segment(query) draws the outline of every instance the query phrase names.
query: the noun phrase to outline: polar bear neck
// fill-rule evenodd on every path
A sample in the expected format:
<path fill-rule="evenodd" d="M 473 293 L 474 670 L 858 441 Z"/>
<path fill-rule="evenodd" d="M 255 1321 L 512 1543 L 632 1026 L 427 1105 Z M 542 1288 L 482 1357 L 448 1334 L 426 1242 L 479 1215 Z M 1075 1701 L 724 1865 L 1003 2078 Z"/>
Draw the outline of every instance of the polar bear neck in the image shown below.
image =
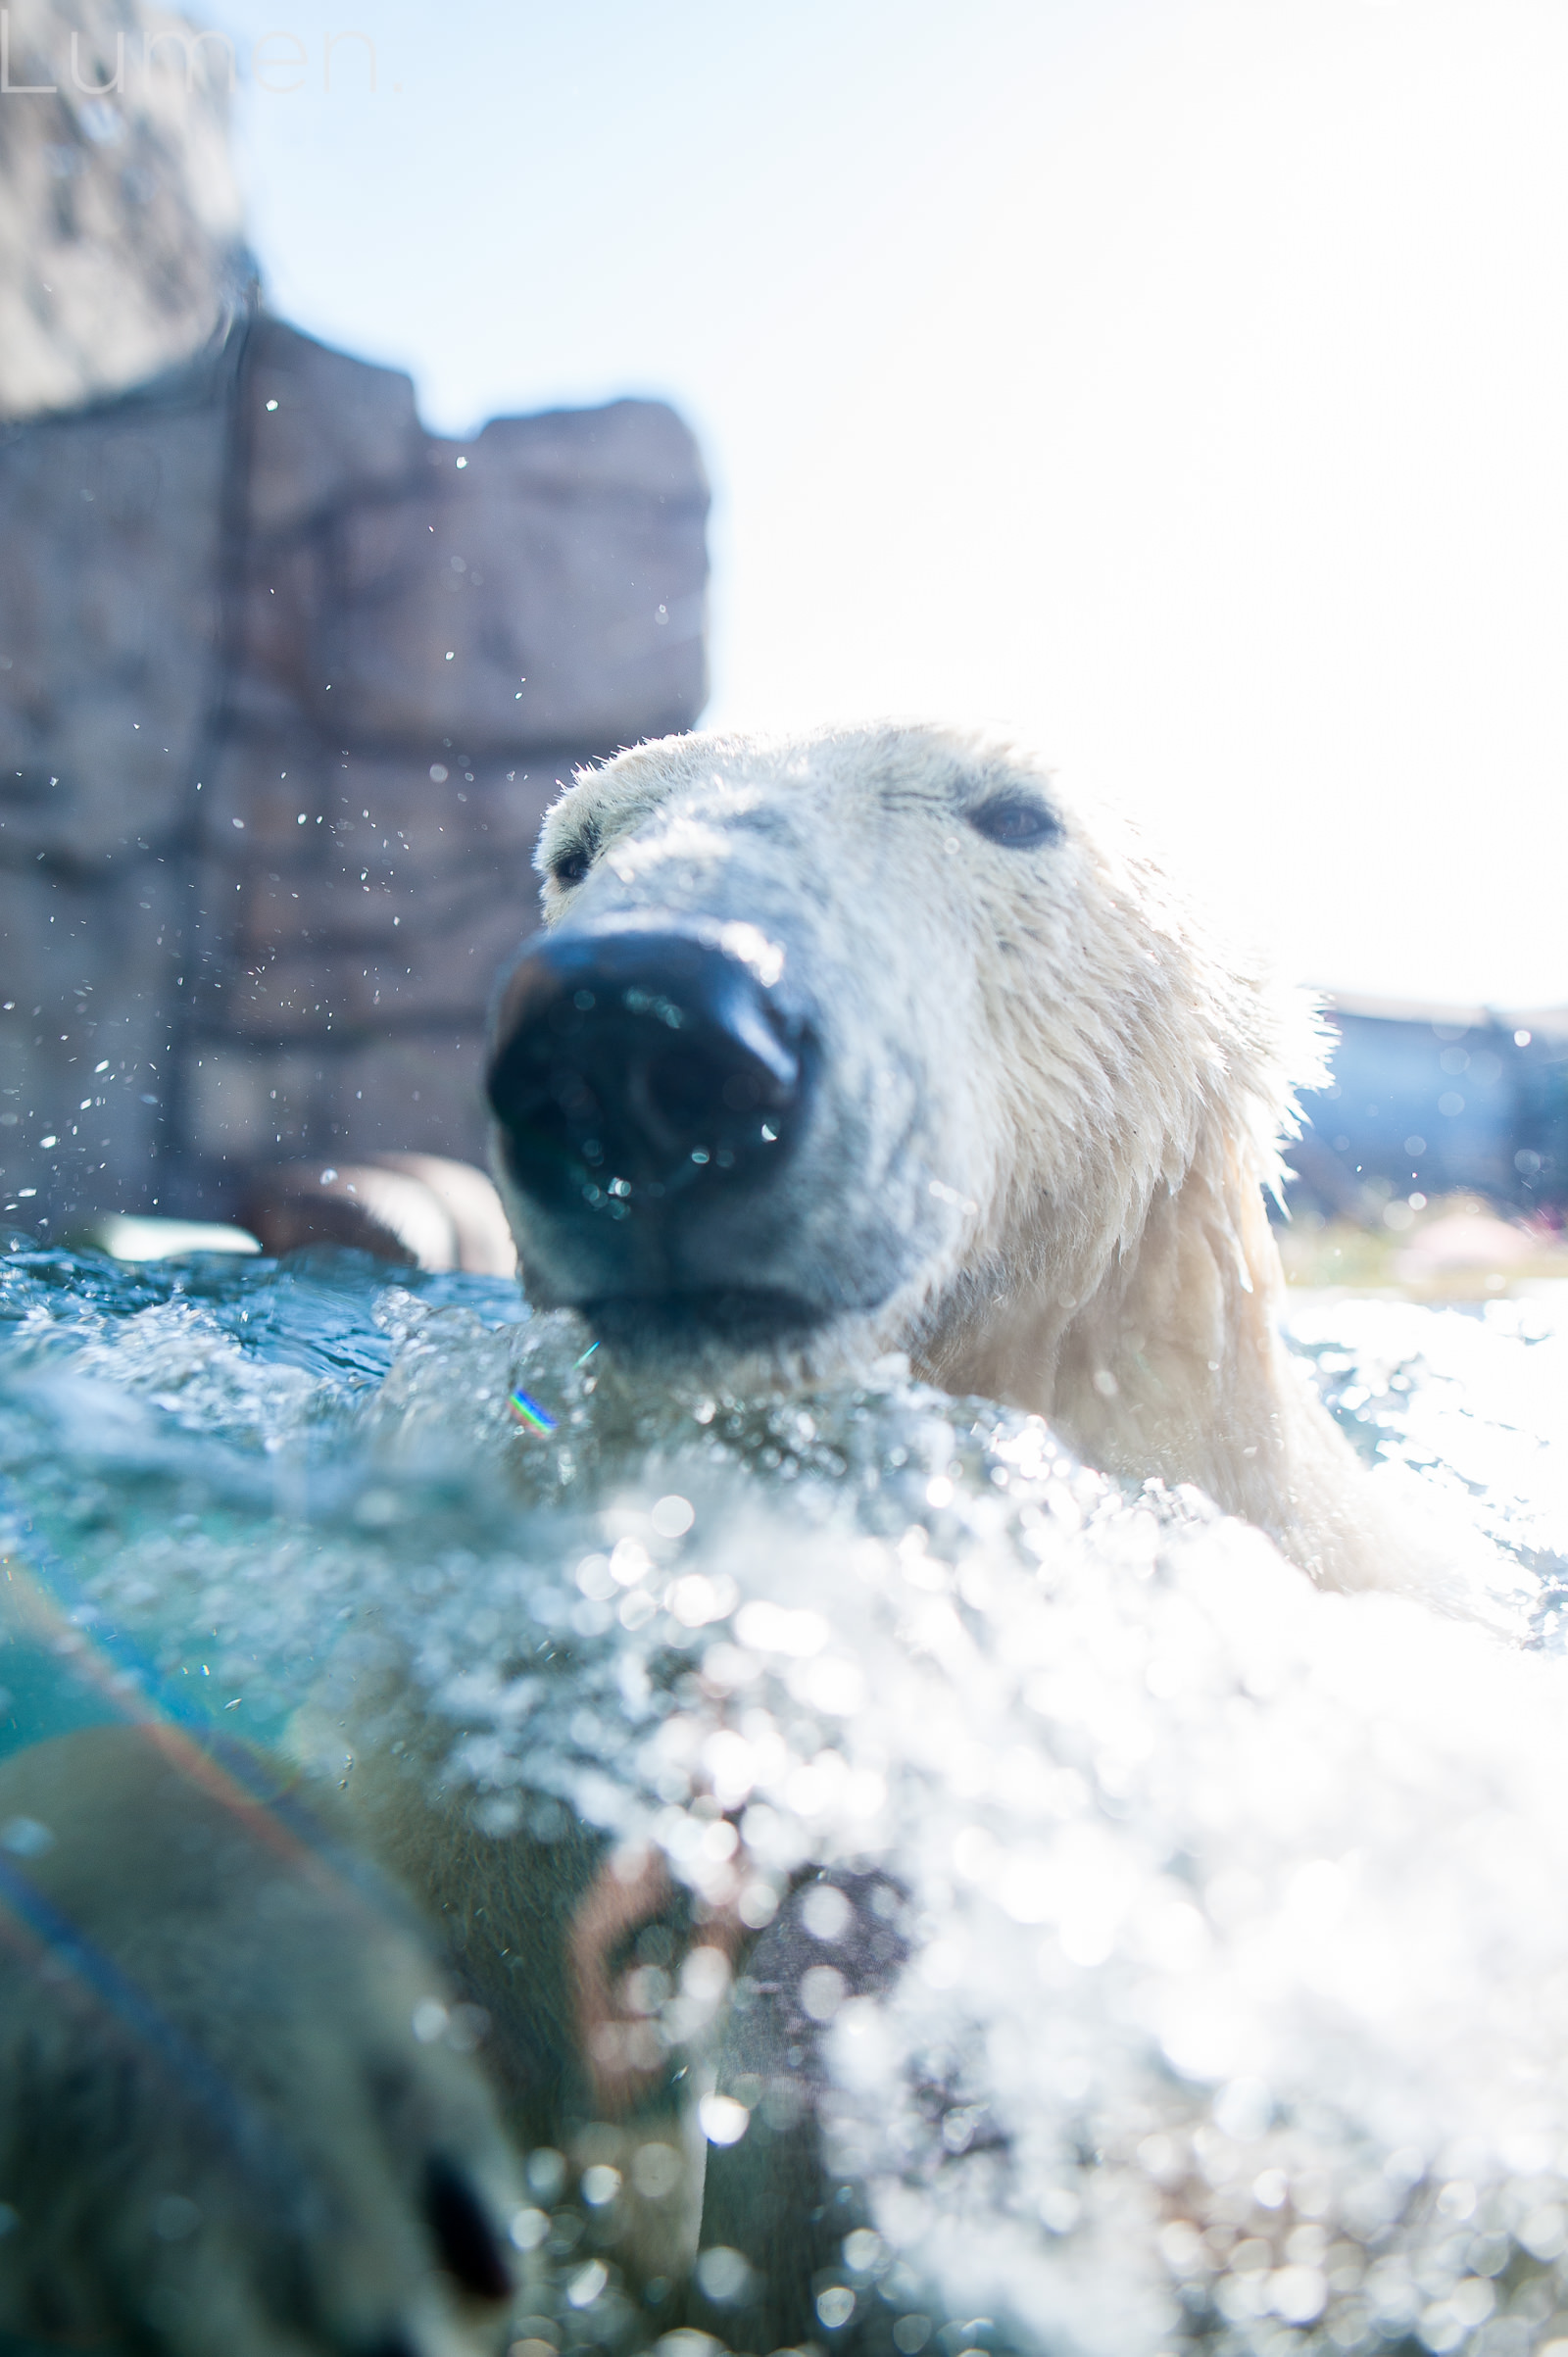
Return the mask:
<path fill-rule="evenodd" d="M 988 1317 L 915 1366 L 950 1388 L 999 1398 L 1042 1415 L 1090 1463 L 1111 1474 L 1197 1486 L 1225 1509 L 1262 1528 L 1316 1583 L 1338 1589 L 1426 1585 L 1370 1491 L 1367 1476 L 1281 1339 L 1284 1274 L 1264 1203 L 1262 1171 L 1249 1146 L 1216 1133 L 1201 1143 L 1181 1186 L 1157 1193 L 1135 1244 L 1110 1258 L 1086 1298 L 1064 1301 L 1051 1279 L 991 1308 Z"/>

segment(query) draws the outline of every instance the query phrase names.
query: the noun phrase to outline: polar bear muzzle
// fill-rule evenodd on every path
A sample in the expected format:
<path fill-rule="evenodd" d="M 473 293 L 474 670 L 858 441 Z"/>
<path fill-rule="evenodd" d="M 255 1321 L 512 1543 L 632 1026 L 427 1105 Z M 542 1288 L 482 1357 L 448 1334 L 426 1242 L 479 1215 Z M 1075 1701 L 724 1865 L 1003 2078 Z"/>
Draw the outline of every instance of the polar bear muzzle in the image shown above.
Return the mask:
<path fill-rule="evenodd" d="M 539 1239 L 531 1256 L 552 1291 L 581 1306 L 616 1301 L 679 1301 L 702 1321 L 771 1326 L 813 1322 L 801 1304 L 746 1285 L 743 1268 L 720 1266 L 737 1214 L 766 1218 L 765 1201 L 808 1116 L 817 1066 L 814 1035 L 801 1011 L 783 1006 L 750 961 L 719 939 L 721 928 L 651 917 L 564 929 L 530 947 L 503 984 L 487 1084 L 504 1170 Z"/>

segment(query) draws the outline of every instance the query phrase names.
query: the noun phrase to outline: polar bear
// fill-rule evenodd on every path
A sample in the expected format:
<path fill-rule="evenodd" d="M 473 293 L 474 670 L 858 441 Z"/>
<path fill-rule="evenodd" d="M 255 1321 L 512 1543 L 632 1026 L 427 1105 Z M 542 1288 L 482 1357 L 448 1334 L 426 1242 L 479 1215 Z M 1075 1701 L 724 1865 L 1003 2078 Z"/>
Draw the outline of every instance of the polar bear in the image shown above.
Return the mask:
<path fill-rule="evenodd" d="M 1407 1576 L 1361 1474 L 1276 1333 L 1281 1273 L 1266 1215 L 1293 1083 L 1316 1068 L 1311 1010 L 1222 951 L 1129 833 L 1070 799 L 1037 760 L 991 736 L 891 724 L 784 740 L 708 734 L 643 745 L 577 778 L 549 815 L 539 851 L 547 924 L 499 986 L 487 1081 L 498 1176 L 534 1303 L 579 1310 L 633 1390 L 696 1368 L 735 1395 L 839 1379 L 895 1350 L 936 1385 L 1035 1409 L 1102 1470 L 1197 1486 L 1269 1533 L 1315 1582 L 1350 1590 Z M 510 2163 L 474 2062 L 409 2026 L 448 2021 L 455 1998 L 404 1924 L 373 1928 L 367 1898 L 290 1824 L 283 1786 L 234 1803 L 205 1754 L 179 1764 L 124 1736 L 64 1738 L 0 1769 L 0 1818 L 56 1828 L 58 1853 L 0 1861 L 45 1926 L 59 1918 L 82 2000 L 11 1958 L 18 2035 L 0 2047 L 0 2118 L 81 2120 L 81 2153 L 58 2125 L 48 2157 L 49 2235 L 0 2234 L 0 2329 L 126 2332 L 145 2348 L 235 2350 L 455 2351 L 482 2344 L 507 2296 Z M 507 2058 L 564 2053 L 604 1999 L 602 1963 L 662 1898 L 610 1879 L 595 1846 L 475 1840 L 455 1804 L 421 1799 L 409 1778 L 358 1776 L 346 1801 L 361 1848 L 400 1880 L 430 1925 L 464 1933 L 462 1995 L 492 2016 L 491 2079 L 522 2142 L 548 2138 Z M 267 2283 L 270 2192 L 297 2120 L 308 2147 L 306 2219 L 282 2307 Z M 122 2126 L 106 2193 L 94 2114 L 61 2098 L 108 2073 Z M 207 2199 L 221 2213 L 197 2275 L 181 2274 L 182 2233 Z M 0 2182 L 0 2231 L 26 2207 Z M 105 2027 L 103 1993 L 136 1995 Z M 242 2130 L 202 2119 L 231 2099 Z"/>
<path fill-rule="evenodd" d="M 739 1385 L 806 1379 L 896 1349 L 934 1384 L 1039 1411 L 1096 1467 L 1194 1485 L 1265 1532 L 1321 1585 L 1397 1586 L 1418 1572 L 1278 1332 L 1283 1276 L 1267 1214 L 1298 1086 L 1319 1074 L 1322 1049 L 1310 1004 L 1219 945 L 1129 828 L 1070 797 L 1041 761 L 1004 739 L 928 726 L 882 725 L 783 740 L 696 734 L 642 745 L 577 779 L 548 814 L 539 849 L 547 928 L 501 988 L 489 1079 L 498 1175 L 532 1301 L 577 1307 L 607 1339 L 658 1367 L 684 1353 L 716 1357 Z"/>

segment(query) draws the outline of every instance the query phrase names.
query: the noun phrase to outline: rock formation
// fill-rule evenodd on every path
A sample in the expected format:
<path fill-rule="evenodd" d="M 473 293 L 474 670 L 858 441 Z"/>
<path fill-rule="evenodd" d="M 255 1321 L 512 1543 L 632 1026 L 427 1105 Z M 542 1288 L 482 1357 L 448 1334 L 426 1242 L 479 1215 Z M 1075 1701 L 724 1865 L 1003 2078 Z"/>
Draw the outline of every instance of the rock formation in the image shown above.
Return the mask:
<path fill-rule="evenodd" d="M 462 444 L 424 433 L 408 377 L 323 348 L 252 304 L 213 345 L 214 311 L 186 308 L 184 364 L 82 408 L 56 406 L 86 377 L 19 368 L 8 397 L 38 411 L 0 429 L 0 1218 L 58 1234 L 91 1209 L 231 1215 L 259 1163 L 414 1153 L 481 1157 L 478 1055 L 492 974 L 533 919 L 532 845 L 542 810 L 573 764 L 644 734 L 691 725 L 705 699 L 706 483 L 692 436 L 656 402 L 496 420 Z M 194 273 L 221 309 L 216 241 Z M 6 302 L 19 300 L 15 246 L 0 246 Z"/>

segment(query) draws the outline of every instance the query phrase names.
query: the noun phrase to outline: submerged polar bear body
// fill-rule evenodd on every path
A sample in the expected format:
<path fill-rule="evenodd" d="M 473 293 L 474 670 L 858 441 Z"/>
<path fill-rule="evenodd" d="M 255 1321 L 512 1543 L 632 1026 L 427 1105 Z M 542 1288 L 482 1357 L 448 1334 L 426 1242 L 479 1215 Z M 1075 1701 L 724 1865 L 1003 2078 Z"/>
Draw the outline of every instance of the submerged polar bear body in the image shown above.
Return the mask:
<path fill-rule="evenodd" d="M 1277 1336 L 1281 1271 L 1266 1213 L 1295 1083 L 1314 1076 L 1321 1056 L 1310 1006 L 1220 948 L 1127 829 L 1067 800 L 1052 773 L 1008 744 L 958 732 L 886 725 L 785 741 L 699 735 L 641 746 L 578 779 L 549 815 L 539 851 L 551 936 L 524 958 L 501 996 L 491 1078 L 500 1177 L 533 1299 L 580 1307 L 613 1340 L 745 1359 L 754 1382 L 828 1370 L 900 1349 L 934 1383 L 1034 1409 L 1103 1470 L 1195 1483 L 1331 1586 L 1401 1585 L 1410 1574 L 1354 1462 Z M 772 1136 L 736 1138 L 728 1172 L 702 1140 L 735 1125 L 724 1088 L 780 1105 Z M 663 1072 L 671 1017 L 710 1032 L 710 1070 Z M 713 970 L 677 970 L 695 943 Z"/>

